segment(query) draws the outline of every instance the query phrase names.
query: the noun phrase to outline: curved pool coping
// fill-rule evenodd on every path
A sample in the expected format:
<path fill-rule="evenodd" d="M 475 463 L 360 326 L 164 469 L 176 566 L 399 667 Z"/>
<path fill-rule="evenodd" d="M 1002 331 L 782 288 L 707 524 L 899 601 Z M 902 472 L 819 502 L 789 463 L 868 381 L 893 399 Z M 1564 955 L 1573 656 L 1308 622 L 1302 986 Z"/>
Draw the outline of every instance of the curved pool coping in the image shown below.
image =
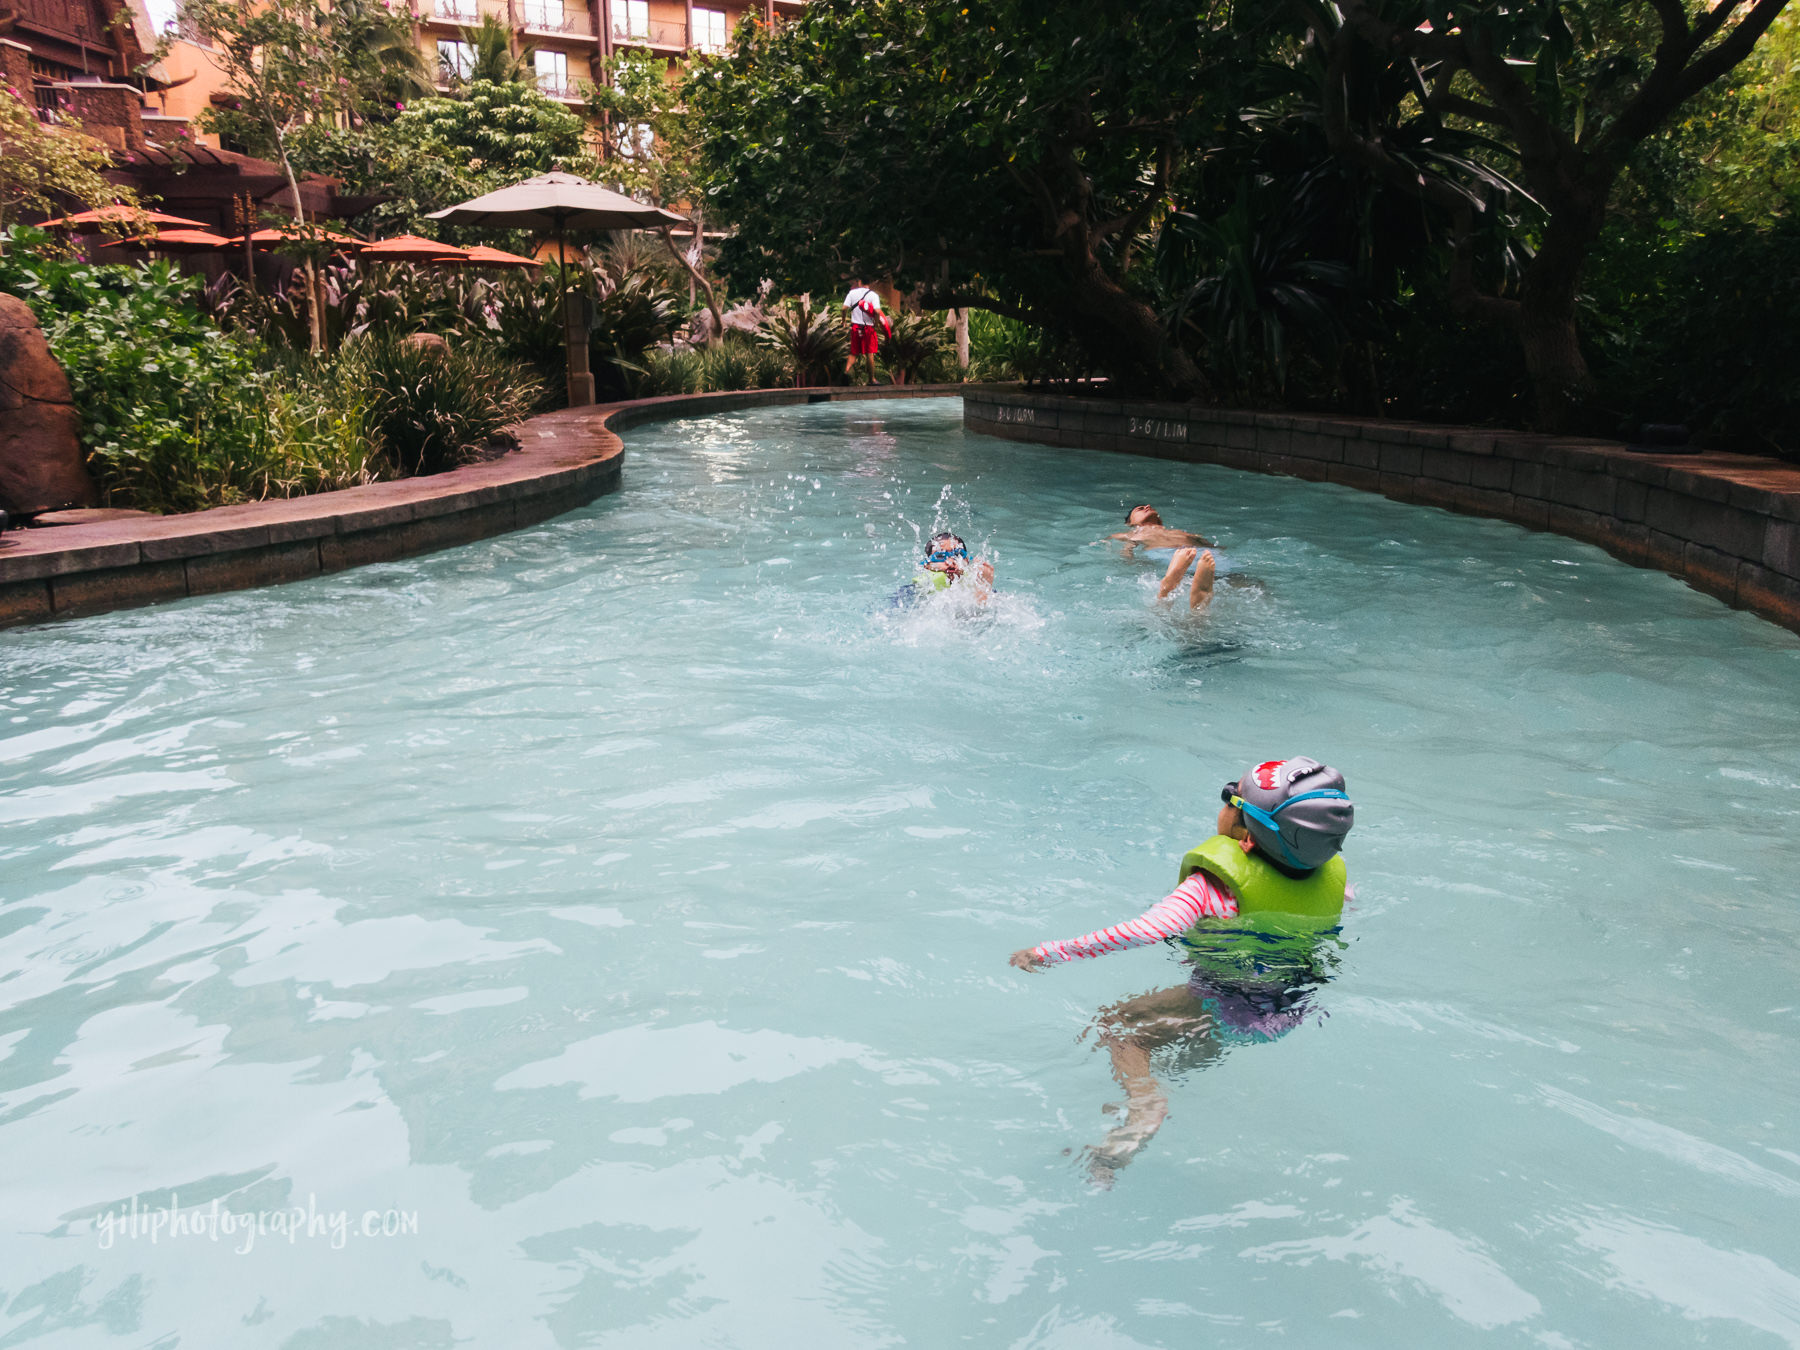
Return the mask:
<path fill-rule="evenodd" d="M 281 583 L 468 543 L 546 520 L 620 488 L 624 455 L 620 429 L 666 418 L 806 403 L 961 395 L 969 429 L 1007 439 L 1207 463 L 1342 484 L 1408 502 L 1498 518 L 1597 544 L 1625 562 L 1669 572 L 1708 594 L 1800 632 L 1800 466 L 1758 456 L 1641 454 L 1613 442 L 1379 420 L 1262 413 L 1037 393 L 1013 385 L 931 385 L 761 390 L 661 397 L 548 413 L 517 426 L 520 451 L 438 475 L 191 513 L 19 531 L 0 535 L 0 627 L 99 613 L 190 596 Z"/>
<path fill-rule="evenodd" d="M 1767 457 L 1713 452 L 1698 454 L 1642 453 L 1617 442 L 1373 419 L 1261 413 L 1178 404 L 1049 395 L 1015 387 L 968 386 L 964 398 L 965 425 L 971 430 L 1013 440 L 1212 464 L 1341 484 L 1407 502 L 1507 520 L 1595 544 L 1629 564 L 1666 571 L 1701 591 L 1800 632 L 1800 466 Z"/>
<path fill-rule="evenodd" d="M 670 417 L 804 403 L 956 395 L 961 384 L 902 387 L 802 388 L 670 396 L 550 412 L 512 428 L 522 447 L 514 453 L 433 476 L 385 482 L 299 497 L 240 504 L 180 515 L 118 519 L 0 533 L 0 627 L 87 615 L 198 595 L 282 583 L 464 544 L 543 521 L 620 488 L 625 450 L 618 429 Z"/>

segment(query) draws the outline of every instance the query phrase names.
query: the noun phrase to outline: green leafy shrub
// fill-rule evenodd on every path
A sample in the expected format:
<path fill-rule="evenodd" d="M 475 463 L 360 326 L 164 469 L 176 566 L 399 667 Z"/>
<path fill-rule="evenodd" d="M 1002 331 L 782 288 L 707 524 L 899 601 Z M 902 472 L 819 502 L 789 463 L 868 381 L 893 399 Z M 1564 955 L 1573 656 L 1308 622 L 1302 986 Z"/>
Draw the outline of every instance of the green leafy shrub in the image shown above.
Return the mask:
<path fill-rule="evenodd" d="M 788 366 L 782 356 L 736 334 L 728 333 L 720 342 L 699 352 L 701 387 L 706 392 L 743 390 L 772 387 L 787 383 L 790 377 Z"/>
<path fill-rule="evenodd" d="M 769 309 L 756 335 L 756 340 L 767 349 L 780 354 L 794 386 L 828 384 L 841 377 L 841 368 L 848 355 L 848 327 L 831 310 L 815 311 L 808 296 L 787 299 Z"/>
<path fill-rule="evenodd" d="M 942 314 L 900 313 L 892 318 L 892 332 L 880 344 L 878 357 L 895 385 L 902 385 L 945 376 L 945 342 L 949 336 Z"/>
<path fill-rule="evenodd" d="M 43 328 L 52 352 L 69 376 L 91 470 L 110 500 L 153 511 L 185 511 L 246 497 L 263 451 L 258 423 L 267 379 L 258 366 L 256 347 L 224 333 L 194 307 L 203 284 L 162 261 L 144 266 L 97 265 L 49 256 L 30 234 L 13 234 L 0 267 L 0 288 L 25 300 Z"/>
<path fill-rule="evenodd" d="M 371 436 L 361 392 L 334 358 L 298 358 L 290 369 L 275 371 L 267 387 L 261 441 L 262 452 L 248 496 L 256 498 L 285 497 L 350 487 L 393 476 L 394 471 Z"/>
<path fill-rule="evenodd" d="M 970 309 L 969 314 L 970 361 L 969 379 L 977 381 L 998 382 L 1025 379 L 1045 341 L 1043 331 L 1018 320 L 984 309 Z"/>
<path fill-rule="evenodd" d="M 1800 459 L 1800 336 L 1793 319 L 1800 298 L 1800 218 L 1786 217 L 1765 226 L 1734 220 L 1721 221 L 1705 233 L 1678 240 L 1630 237 L 1606 242 L 1591 278 L 1598 340 L 1594 363 L 1614 425 L 1596 428 L 1609 435 L 1631 435 L 1639 422 L 1680 423 L 1691 427 L 1702 445 Z"/>
<path fill-rule="evenodd" d="M 702 360 L 699 353 L 690 349 L 647 351 L 641 364 L 641 373 L 633 382 L 633 397 L 648 397 L 703 392 Z"/>
<path fill-rule="evenodd" d="M 542 387 L 529 373 L 485 344 L 465 343 L 441 350 L 382 337 L 366 336 L 347 342 L 337 356 L 336 373 L 344 399 L 362 408 L 363 429 L 394 471 L 402 475 L 429 474 L 452 468 L 473 458 L 493 434 L 533 413 L 541 397 Z"/>
<path fill-rule="evenodd" d="M 411 265 L 347 259 L 326 264 L 319 272 L 325 342 L 328 349 L 364 333 L 396 338 L 426 331 L 447 337 L 492 337 L 500 328 L 500 288 L 491 278 Z M 272 346 L 304 351 L 311 346 L 304 271 L 296 269 L 278 294 L 250 294 L 238 282 L 207 287 L 203 301 L 224 321 Z"/>
<path fill-rule="evenodd" d="M 590 365 L 600 397 L 621 397 L 631 389 L 648 350 L 670 339 L 682 323 L 679 300 L 654 274 L 637 272 L 613 273 L 601 266 L 570 264 L 567 284 L 586 295 L 594 310 L 590 330 Z M 505 355 L 530 367 L 548 390 L 562 389 L 566 376 L 562 272 L 548 266 L 536 277 L 513 276 L 495 286 L 492 297 L 495 340 Z"/>

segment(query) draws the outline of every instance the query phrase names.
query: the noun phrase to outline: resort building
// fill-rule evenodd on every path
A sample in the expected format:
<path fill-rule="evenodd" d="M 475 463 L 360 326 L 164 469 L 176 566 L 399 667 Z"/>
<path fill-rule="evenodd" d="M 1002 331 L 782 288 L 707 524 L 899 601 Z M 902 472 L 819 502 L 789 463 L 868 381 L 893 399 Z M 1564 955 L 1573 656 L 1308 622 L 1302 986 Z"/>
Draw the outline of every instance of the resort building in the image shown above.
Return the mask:
<path fill-rule="evenodd" d="M 515 52 L 531 51 L 538 90 L 575 111 L 585 108 L 588 88 L 602 80 L 605 60 L 619 50 L 639 49 L 681 64 L 692 54 L 723 50 L 737 24 L 752 14 L 769 24 L 800 9 L 806 0 L 715 0 L 710 4 L 686 3 L 682 0 L 406 0 L 422 52 L 439 73 L 439 88 L 447 91 L 472 68 L 475 52 L 466 32 L 491 16 L 511 31 Z M 226 100 L 231 95 L 206 46 L 188 36 L 177 37 L 164 62 L 172 86 L 152 96 L 157 115 L 190 123 L 211 103 Z M 29 3 L 76 3 L 80 0 L 25 0 Z"/>
<path fill-rule="evenodd" d="M 52 123 L 68 115 L 81 119 L 110 149 L 131 149 L 133 117 L 142 114 L 141 83 L 159 83 L 160 70 L 147 81 L 133 74 L 148 61 L 156 42 L 153 24 L 142 0 L 0 0 L 0 81 L 36 107 L 40 120 Z"/>
<path fill-rule="evenodd" d="M 574 107 L 585 102 L 584 86 L 601 80 L 603 60 L 619 49 L 637 48 L 681 62 L 691 53 L 724 49 L 736 24 L 752 12 L 773 23 L 778 8 L 797 9 L 800 0 L 716 0 L 710 5 L 664 0 L 410 0 L 423 46 L 448 81 L 466 71 L 474 55 L 462 32 L 491 15 L 512 30 L 517 50 L 533 49 L 539 90 Z"/>

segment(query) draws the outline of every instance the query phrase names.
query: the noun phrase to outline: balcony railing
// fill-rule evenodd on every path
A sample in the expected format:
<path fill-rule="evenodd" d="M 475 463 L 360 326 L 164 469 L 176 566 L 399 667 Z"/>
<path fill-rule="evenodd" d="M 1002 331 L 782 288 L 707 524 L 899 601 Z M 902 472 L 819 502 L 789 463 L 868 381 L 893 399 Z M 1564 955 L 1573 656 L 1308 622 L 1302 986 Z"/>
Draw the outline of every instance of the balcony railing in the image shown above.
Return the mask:
<path fill-rule="evenodd" d="M 66 106 L 66 97 L 56 88 L 50 84 L 33 82 L 34 110 L 39 121 L 46 124 L 57 124 L 63 122 Z"/>
<path fill-rule="evenodd" d="M 433 0 L 432 17 L 441 21 L 472 25 L 478 25 L 482 19 L 476 0 Z"/>
<path fill-rule="evenodd" d="M 686 24 L 681 22 L 651 20 L 634 24 L 626 17 L 615 15 L 612 26 L 612 38 L 616 42 L 680 49 L 685 49 L 687 45 Z"/>
<path fill-rule="evenodd" d="M 513 9 L 514 21 L 521 27 L 532 30 L 592 37 L 591 21 L 584 11 L 555 3 L 551 0 L 525 0 Z"/>
<path fill-rule="evenodd" d="M 558 79 L 548 75 L 538 75 L 535 86 L 539 92 L 551 98 L 573 100 L 586 98 L 577 81 L 571 78 Z"/>

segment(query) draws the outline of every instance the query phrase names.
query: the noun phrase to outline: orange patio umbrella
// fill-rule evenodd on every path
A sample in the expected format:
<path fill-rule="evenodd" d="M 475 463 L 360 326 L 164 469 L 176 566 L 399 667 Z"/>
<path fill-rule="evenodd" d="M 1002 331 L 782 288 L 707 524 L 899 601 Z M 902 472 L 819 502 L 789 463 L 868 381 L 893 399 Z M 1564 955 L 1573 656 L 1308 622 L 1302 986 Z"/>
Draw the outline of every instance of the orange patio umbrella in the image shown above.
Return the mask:
<path fill-rule="evenodd" d="M 39 228 L 79 230 L 111 224 L 136 224 L 144 222 L 159 226 L 165 225 L 183 228 L 206 229 L 204 222 L 149 210 L 134 209 L 121 204 L 115 204 L 105 207 L 44 221 Z"/>
<path fill-rule="evenodd" d="M 332 246 L 333 251 L 360 251 L 364 246 L 363 241 L 321 227 L 309 226 L 305 230 L 291 224 L 278 227 L 266 228 L 252 232 L 247 237 L 249 243 L 258 247 L 270 248 L 286 243 L 304 243 L 322 240 Z M 246 236 L 238 236 L 228 242 L 240 247 L 246 242 Z"/>
<path fill-rule="evenodd" d="M 153 252 L 174 253 L 200 253 L 226 250 L 235 241 L 202 229 L 170 229 L 159 231 L 155 236 L 141 236 L 120 240 L 121 245 L 144 248 Z"/>
<path fill-rule="evenodd" d="M 402 235 L 390 239 L 373 242 L 363 246 L 360 257 L 372 261 L 411 261 L 467 263 L 468 251 L 455 246 L 413 235 Z"/>
<path fill-rule="evenodd" d="M 465 249 L 466 258 L 457 261 L 473 267 L 504 269 L 537 269 L 546 265 L 539 260 L 483 245 L 477 245 Z M 449 258 L 441 258 L 439 262 L 449 262 Z"/>

